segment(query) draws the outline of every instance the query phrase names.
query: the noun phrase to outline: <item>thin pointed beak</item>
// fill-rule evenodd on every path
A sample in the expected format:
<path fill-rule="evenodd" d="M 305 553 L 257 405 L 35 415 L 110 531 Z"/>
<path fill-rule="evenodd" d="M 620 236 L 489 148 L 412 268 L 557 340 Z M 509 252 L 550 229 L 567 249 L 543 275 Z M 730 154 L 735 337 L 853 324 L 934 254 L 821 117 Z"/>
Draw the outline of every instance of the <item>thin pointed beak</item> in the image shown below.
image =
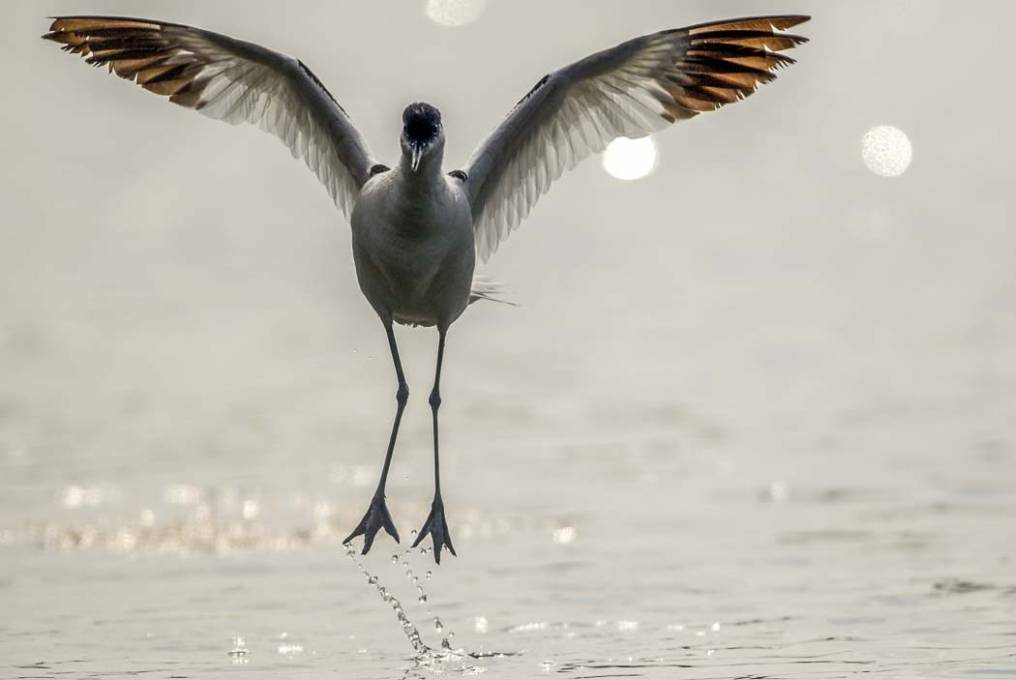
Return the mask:
<path fill-rule="evenodd" d="M 412 144 L 411 168 L 414 173 L 418 170 L 422 157 L 424 148 L 422 145 Z"/>

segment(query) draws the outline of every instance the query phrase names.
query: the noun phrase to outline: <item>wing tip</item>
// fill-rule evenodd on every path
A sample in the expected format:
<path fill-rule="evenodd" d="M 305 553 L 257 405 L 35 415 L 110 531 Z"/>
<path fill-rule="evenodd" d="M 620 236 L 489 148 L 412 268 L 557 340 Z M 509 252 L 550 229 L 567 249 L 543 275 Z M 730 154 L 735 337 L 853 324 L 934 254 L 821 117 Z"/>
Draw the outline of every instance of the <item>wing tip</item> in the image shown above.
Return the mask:
<path fill-rule="evenodd" d="M 115 16 L 81 15 L 60 15 L 47 17 L 51 22 L 48 32 L 56 34 L 72 34 L 82 32 L 86 33 L 98 29 L 127 29 L 160 30 L 173 24 L 165 22 L 133 17 Z"/>
<path fill-rule="evenodd" d="M 709 21 L 674 30 L 670 32 L 686 32 L 690 34 L 714 30 L 766 30 L 780 36 L 785 31 L 810 21 L 812 16 L 802 14 L 787 14 L 785 15 L 765 15 Z"/>
<path fill-rule="evenodd" d="M 781 30 L 792 28 L 805 23 L 811 20 L 811 15 L 797 14 L 792 14 L 788 15 L 778 15 L 772 18 L 779 20 L 784 25 L 777 27 Z"/>

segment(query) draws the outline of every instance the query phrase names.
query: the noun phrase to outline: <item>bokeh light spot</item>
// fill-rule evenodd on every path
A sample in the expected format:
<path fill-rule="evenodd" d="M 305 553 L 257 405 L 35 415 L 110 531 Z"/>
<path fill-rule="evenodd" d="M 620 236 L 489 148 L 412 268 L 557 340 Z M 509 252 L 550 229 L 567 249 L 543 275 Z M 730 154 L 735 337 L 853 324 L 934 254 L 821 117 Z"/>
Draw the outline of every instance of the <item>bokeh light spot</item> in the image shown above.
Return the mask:
<path fill-rule="evenodd" d="M 656 167 L 658 158 L 657 147 L 652 137 L 648 136 L 638 139 L 631 139 L 624 137 L 620 137 L 612 141 L 607 147 L 602 156 L 602 163 L 604 170 L 614 178 L 629 181 L 643 178 L 651 174 Z"/>
<path fill-rule="evenodd" d="M 480 17 L 486 8 L 486 0 L 426 0 L 425 13 L 428 18 L 440 25 L 450 27 L 462 26 L 471 23 Z"/>
<path fill-rule="evenodd" d="M 906 134 L 898 128 L 888 125 L 880 125 L 870 129 L 862 138 L 862 157 L 869 170 L 878 175 L 885 177 L 896 177 L 902 175 L 908 168 L 911 163 L 913 151 L 911 142 Z"/>

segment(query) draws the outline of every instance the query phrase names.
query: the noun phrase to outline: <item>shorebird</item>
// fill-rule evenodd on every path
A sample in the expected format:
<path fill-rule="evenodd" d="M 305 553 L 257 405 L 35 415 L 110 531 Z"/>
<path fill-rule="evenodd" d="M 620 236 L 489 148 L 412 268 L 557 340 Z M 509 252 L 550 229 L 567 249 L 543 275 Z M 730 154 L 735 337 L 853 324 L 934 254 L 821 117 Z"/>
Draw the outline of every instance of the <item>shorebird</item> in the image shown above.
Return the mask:
<path fill-rule="evenodd" d="M 63 49 L 184 107 L 230 123 L 252 123 L 280 138 L 317 176 L 351 224 L 353 255 L 359 286 L 384 326 L 397 377 L 396 411 L 378 484 L 365 515 L 344 543 L 362 535 L 365 555 L 382 527 L 398 543 L 399 535 L 386 505 L 385 490 L 400 423 L 409 395 L 392 324 L 437 327 L 438 337 L 435 377 L 429 399 L 433 426 L 434 494 L 430 512 L 412 547 L 430 535 L 438 564 L 444 547 L 456 555 L 445 518 L 440 482 L 438 419 L 441 371 L 448 329 L 474 300 L 497 298 L 494 289 L 473 279 L 476 258 L 486 261 L 561 174 L 619 137 L 642 138 L 671 124 L 746 98 L 794 60 L 782 52 L 807 41 L 785 31 L 808 20 L 806 15 L 776 15 L 718 21 L 647 34 L 593 54 L 541 77 L 479 146 L 464 166 L 445 174 L 443 166 L 445 135 L 439 110 L 426 103 L 413 103 L 403 110 L 400 159 L 392 167 L 379 163 L 341 105 L 303 62 L 261 46 L 195 27 L 141 18 L 82 16 L 56 17 L 44 38 L 63 44 Z"/>

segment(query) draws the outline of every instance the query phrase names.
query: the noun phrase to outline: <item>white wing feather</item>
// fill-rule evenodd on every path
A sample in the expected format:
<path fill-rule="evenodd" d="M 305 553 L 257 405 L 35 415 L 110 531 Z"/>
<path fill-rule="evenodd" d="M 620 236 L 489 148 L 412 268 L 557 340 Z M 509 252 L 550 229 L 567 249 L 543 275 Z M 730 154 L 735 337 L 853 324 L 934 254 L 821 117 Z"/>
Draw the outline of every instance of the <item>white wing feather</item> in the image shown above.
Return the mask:
<path fill-rule="evenodd" d="M 338 207 L 348 216 L 361 186 L 367 181 L 374 160 L 364 140 L 340 105 L 302 62 L 268 49 L 219 34 L 187 26 L 149 20 L 117 17 L 58 17 L 44 37 L 63 44 L 65 50 L 84 56 L 87 62 L 97 66 L 107 65 L 111 71 L 185 107 L 196 109 L 204 115 L 233 124 L 252 123 L 280 138 L 290 149 L 294 157 L 301 158 L 325 186 Z"/>
<path fill-rule="evenodd" d="M 520 224 L 552 182 L 587 157 L 602 150 L 618 136 L 637 138 L 658 131 L 672 123 L 747 97 L 761 84 L 773 79 L 775 70 L 794 61 L 778 52 L 805 42 L 804 38 L 780 32 L 808 20 L 805 16 L 771 16 L 716 22 L 642 36 L 580 60 L 541 79 L 471 156 L 466 168 L 466 184 L 473 212 L 476 250 L 485 262 L 510 232 Z"/>

